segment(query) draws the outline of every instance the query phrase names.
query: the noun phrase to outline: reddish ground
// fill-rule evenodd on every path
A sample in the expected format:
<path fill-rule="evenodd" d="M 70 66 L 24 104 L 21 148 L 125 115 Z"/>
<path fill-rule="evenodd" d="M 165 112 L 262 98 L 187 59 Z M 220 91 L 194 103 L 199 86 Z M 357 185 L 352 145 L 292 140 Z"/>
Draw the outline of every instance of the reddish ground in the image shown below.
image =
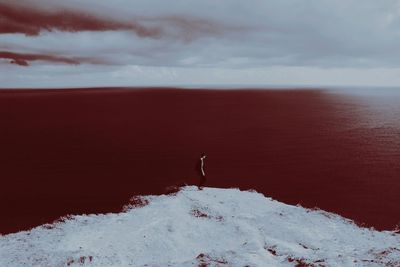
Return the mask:
<path fill-rule="evenodd" d="M 195 167 L 202 152 L 207 154 L 206 165 L 207 181 L 206 186 L 251 188 L 284 202 L 333 211 L 379 229 L 392 229 L 400 220 L 400 174 L 400 149 L 388 155 L 382 152 L 376 131 L 365 131 L 355 126 L 360 118 L 355 116 L 356 104 L 343 97 L 316 90 L 193 90 L 161 89 L 29 90 L 0 90 L 0 233 L 10 233 L 51 221 L 62 215 L 119 211 L 133 194 L 161 194 L 167 186 L 186 183 L 195 185 L 200 180 Z"/>

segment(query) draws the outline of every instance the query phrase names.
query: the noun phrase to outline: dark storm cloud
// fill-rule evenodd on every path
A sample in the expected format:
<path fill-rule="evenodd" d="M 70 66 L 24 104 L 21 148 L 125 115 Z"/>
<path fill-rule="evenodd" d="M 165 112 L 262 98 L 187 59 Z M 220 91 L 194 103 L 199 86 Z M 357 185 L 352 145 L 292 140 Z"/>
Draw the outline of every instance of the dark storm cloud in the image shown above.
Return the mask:
<path fill-rule="evenodd" d="M 18 65 L 23 66 L 29 66 L 29 63 L 33 61 L 40 61 L 56 63 L 60 63 L 67 64 L 76 65 L 84 63 L 95 64 L 106 64 L 107 62 L 92 58 L 83 58 L 65 57 L 56 55 L 48 54 L 30 54 L 18 53 L 6 51 L 0 51 L 0 59 L 4 59 L 9 60 L 9 63 Z"/>
<path fill-rule="evenodd" d="M 131 31 L 140 37 L 159 38 L 173 38 L 180 39 L 184 41 L 190 41 L 202 36 L 220 36 L 226 31 L 239 31 L 241 27 L 230 27 L 212 20 L 204 19 L 197 17 L 186 16 L 185 14 L 175 15 L 146 16 L 145 14 L 141 14 L 133 16 L 119 16 L 115 13 L 97 12 L 96 7 L 94 10 L 86 9 L 79 9 L 79 5 L 59 6 L 54 2 L 22 0 L 18 2 L 0 1 L 0 34 L 11 33 L 21 33 L 31 36 L 38 36 L 41 32 L 62 31 L 69 32 L 92 31 Z"/>
<path fill-rule="evenodd" d="M 155 38 L 160 36 L 160 30 L 156 28 L 147 28 L 136 22 L 126 23 L 107 18 L 102 18 L 86 12 L 67 9 L 51 10 L 47 10 L 45 6 L 42 10 L 40 7 L 32 7 L 8 1 L 0 4 L 0 33 L 22 33 L 29 35 L 37 36 L 42 31 L 50 31 L 55 30 L 71 32 L 82 31 L 95 31 L 118 30 L 129 30 L 142 37 L 151 37 Z"/>

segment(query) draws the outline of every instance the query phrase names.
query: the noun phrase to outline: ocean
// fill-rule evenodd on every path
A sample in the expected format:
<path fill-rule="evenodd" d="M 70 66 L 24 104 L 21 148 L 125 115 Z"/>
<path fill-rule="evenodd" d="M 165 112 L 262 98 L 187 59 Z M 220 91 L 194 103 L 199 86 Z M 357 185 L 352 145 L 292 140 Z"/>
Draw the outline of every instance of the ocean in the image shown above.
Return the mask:
<path fill-rule="evenodd" d="M 200 180 L 198 162 L 201 154 L 205 153 L 206 186 L 228 188 L 253 189 L 282 202 L 334 212 L 354 220 L 359 224 L 378 229 L 393 229 L 400 221 L 400 100 L 400 93 L 395 89 L 371 88 L 297 89 L 233 89 L 125 88 L 100 88 L 96 89 L 18 90 L 0 90 L 0 234 L 15 232 L 39 225 L 69 214 L 118 212 L 131 196 L 139 194 L 162 194 L 170 191 L 167 187 L 198 184 Z"/>

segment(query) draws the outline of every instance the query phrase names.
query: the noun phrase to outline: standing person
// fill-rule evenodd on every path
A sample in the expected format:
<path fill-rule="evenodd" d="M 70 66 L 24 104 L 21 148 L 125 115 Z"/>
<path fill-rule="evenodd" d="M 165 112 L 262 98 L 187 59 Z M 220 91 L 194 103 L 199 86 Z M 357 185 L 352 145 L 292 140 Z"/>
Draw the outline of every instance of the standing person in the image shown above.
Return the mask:
<path fill-rule="evenodd" d="M 199 183 L 198 188 L 201 190 L 206 182 L 205 165 L 205 163 L 206 155 L 203 153 L 200 158 L 198 168 L 199 173 L 201 178 Z"/>

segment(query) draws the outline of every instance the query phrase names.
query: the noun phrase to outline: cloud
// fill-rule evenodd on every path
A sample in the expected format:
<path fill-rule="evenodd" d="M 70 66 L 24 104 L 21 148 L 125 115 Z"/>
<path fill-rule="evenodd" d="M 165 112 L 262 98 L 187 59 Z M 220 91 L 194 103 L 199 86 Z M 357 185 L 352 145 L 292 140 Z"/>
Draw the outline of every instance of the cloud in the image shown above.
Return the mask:
<path fill-rule="evenodd" d="M 34 8 L 24 5 L 17 4 L 13 2 L 9 3 L 0 3 L 0 15 L 2 18 L 0 21 L 0 33 L 23 33 L 27 35 L 37 36 L 42 30 L 50 31 L 55 30 L 71 32 L 84 31 L 96 31 L 119 30 L 129 30 L 142 37 L 149 37 L 156 38 L 160 36 L 160 29 L 156 28 L 148 28 L 138 23 L 134 22 L 126 23 L 108 18 L 104 18 L 85 12 L 66 9 L 52 10 Z"/>
<path fill-rule="evenodd" d="M 241 31 L 242 27 L 234 27 L 225 25 L 212 20 L 182 15 L 171 15 L 147 16 L 143 15 L 123 16 L 118 16 L 116 13 L 106 14 L 104 7 L 101 13 L 97 9 L 91 10 L 77 6 L 46 2 L 22 0 L 19 3 L 6 1 L 0 1 L 0 34 L 11 33 L 22 33 L 29 36 L 37 36 L 44 31 L 63 31 L 68 32 L 91 31 L 129 31 L 135 33 L 138 37 L 159 38 L 168 38 L 179 39 L 185 41 L 191 41 L 202 36 L 218 36 L 229 31 Z"/>
<path fill-rule="evenodd" d="M 0 59 L 5 59 L 9 60 L 9 63 L 18 65 L 23 66 L 29 66 L 29 62 L 36 61 L 41 61 L 55 63 L 61 63 L 66 64 L 77 65 L 82 63 L 97 64 L 106 64 L 103 61 L 91 58 L 72 58 L 60 56 L 49 54 L 24 54 L 5 51 L 0 51 Z"/>
<path fill-rule="evenodd" d="M 49 55 L 70 59 L 90 58 L 106 64 L 112 73 L 119 67 L 121 71 L 131 67 L 152 68 L 170 68 L 172 74 L 175 68 L 192 69 L 187 72 L 177 71 L 177 75 L 188 73 L 193 74 L 202 69 L 218 69 L 241 75 L 241 81 L 253 82 L 253 76 L 245 74 L 258 69 L 287 69 L 289 75 L 278 75 L 286 84 L 293 69 L 322 69 L 327 72 L 337 73 L 338 69 L 364 70 L 369 74 L 371 69 L 400 69 L 400 0 L 350 0 L 346 1 L 330 0 L 284 0 L 276 1 L 254 0 L 245 1 L 233 0 L 170 0 L 84 0 L 24 0 L 14 1 L 0 0 L 0 50 L 20 54 Z M 42 64 L 51 65 L 52 61 L 38 60 L 28 69 L 33 70 Z M 19 68 L 13 68 L 16 77 L 21 77 Z M 89 76 L 87 83 L 92 74 L 89 67 L 83 69 Z M 104 81 L 115 81 L 109 76 L 103 75 Z M 210 84 L 219 77 L 209 75 Z M 71 70 L 78 66 L 64 62 Z M 362 76 L 357 74 L 357 80 Z"/>

